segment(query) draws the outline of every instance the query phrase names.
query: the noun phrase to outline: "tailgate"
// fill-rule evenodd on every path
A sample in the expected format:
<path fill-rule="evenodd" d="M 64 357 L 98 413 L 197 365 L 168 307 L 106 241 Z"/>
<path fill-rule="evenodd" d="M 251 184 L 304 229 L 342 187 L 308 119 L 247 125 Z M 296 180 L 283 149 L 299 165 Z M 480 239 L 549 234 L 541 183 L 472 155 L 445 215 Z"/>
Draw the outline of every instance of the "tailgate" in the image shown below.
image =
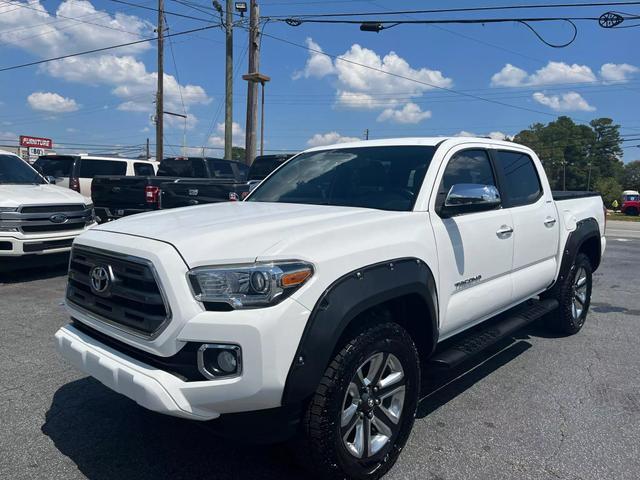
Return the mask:
<path fill-rule="evenodd" d="M 92 189 L 92 199 L 96 207 L 125 208 L 146 208 L 145 193 L 145 187 L 150 184 L 150 177 L 144 176 L 97 176 L 93 178 Z"/>
<path fill-rule="evenodd" d="M 165 183 L 161 185 L 161 204 L 162 208 L 173 208 L 193 205 L 213 203 L 242 199 L 250 189 L 246 183 L 239 183 L 220 180 L 210 180 L 208 181 L 182 181 L 174 183 Z"/>

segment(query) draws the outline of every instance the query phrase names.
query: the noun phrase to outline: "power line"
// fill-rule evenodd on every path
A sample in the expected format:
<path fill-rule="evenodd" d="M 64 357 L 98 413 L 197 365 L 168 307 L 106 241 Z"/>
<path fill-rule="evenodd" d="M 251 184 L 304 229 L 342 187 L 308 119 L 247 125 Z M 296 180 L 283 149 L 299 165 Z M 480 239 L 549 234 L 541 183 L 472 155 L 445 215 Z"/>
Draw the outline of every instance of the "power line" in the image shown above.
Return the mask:
<path fill-rule="evenodd" d="M 507 5 L 499 6 L 469 7 L 438 9 L 416 10 L 409 10 L 388 12 L 389 15 L 404 15 L 421 14 L 474 12 L 487 11 L 509 10 L 532 9 L 569 8 L 598 7 L 607 6 L 619 6 L 640 5 L 640 1 L 634 1 L 630 2 L 600 2 L 578 3 L 552 4 Z M 281 16 L 270 16 L 269 18 L 275 19 L 292 18 L 305 18 L 312 17 L 316 18 L 331 17 L 366 16 L 378 16 L 381 12 L 361 12 L 349 13 L 344 12 L 340 13 L 308 14 Z"/>
<path fill-rule="evenodd" d="M 274 36 L 270 34 L 264 33 L 262 35 L 287 44 L 309 51 L 329 57 L 336 61 L 340 61 L 362 67 L 373 71 L 419 84 L 465 97 L 474 99 L 507 107 L 548 116 L 556 117 L 557 115 L 551 113 L 516 105 L 509 104 L 498 100 L 486 98 L 481 96 L 456 90 L 451 88 L 441 86 L 392 72 L 387 71 L 383 69 L 364 64 L 342 57 L 338 55 L 332 54 L 300 44 L 294 42 L 289 40 Z M 581 121 L 587 122 L 585 119 Z"/>
<path fill-rule="evenodd" d="M 190 19 L 208 23 L 211 23 L 211 21 L 206 19 L 189 15 L 179 13 L 171 11 L 164 10 L 164 14 Z M 131 6 L 137 8 L 148 10 L 157 13 L 157 9 L 155 8 L 122 0 L 107 0 L 112 2 Z"/>
<path fill-rule="evenodd" d="M 63 59 L 101 52 L 124 47 L 143 43 L 158 40 L 157 36 L 152 37 L 139 40 L 90 50 L 60 56 L 27 63 L 0 68 L 0 72 L 2 72 L 42 64 Z M 165 35 L 162 37 L 164 38 L 179 36 L 211 29 L 219 27 L 219 25 L 212 25 L 198 28 Z"/>

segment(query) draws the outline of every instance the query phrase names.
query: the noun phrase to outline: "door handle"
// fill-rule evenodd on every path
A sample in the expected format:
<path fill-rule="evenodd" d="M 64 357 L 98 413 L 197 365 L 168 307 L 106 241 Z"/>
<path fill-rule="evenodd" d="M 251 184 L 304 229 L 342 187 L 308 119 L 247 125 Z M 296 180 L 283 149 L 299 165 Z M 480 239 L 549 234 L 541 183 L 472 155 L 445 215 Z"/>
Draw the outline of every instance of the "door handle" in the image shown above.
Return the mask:
<path fill-rule="evenodd" d="M 510 237 L 513 232 L 514 231 L 512 227 L 506 225 L 502 225 L 496 232 L 496 235 L 501 238 L 506 238 Z"/>
<path fill-rule="evenodd" d="M 557 221 L 556 219 L 551 217 L 547 217 L 544 222 L 544 225 L 548 227 L 552 227 L 556 222 Z"/>

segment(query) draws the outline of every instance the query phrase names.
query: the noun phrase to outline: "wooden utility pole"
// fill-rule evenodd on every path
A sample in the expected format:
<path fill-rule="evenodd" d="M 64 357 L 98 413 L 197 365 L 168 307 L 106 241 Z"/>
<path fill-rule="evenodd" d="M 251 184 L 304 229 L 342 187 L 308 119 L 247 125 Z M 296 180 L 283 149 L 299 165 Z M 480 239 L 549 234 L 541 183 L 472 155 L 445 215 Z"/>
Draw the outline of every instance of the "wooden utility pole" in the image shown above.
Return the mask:
<path fill-rule="evenodd" d="M 245 161 L 247 165 L 251 165 L 256 155 L 256 141 L 258 98 L 258 84 L 253 81 L 248 81 L 247 107 L 246 124 L 246 137 L 245 146 L 246 156 Z M 248 67 L 249 75 L 259 72 L 259 11 L 256 0 L 250 0 L 250 7 L 249 51 L 249 60 Z"/>
<path fill-rule="evenodd" d="M 161 161 L 163 157 L 163 78 L 164 72 L 163 63 L 164 59 L 163 44 L 164 26 L 164 0 L 158 0 L 158 13 L 157 36 L 157 71 L 156 118 L 156 160 Z"/>
<path fill-rule="evenodd" d="M 146 141 L 146 159 L 149 160 L 150 158 L 150 149 L 149 138 L 147 138 Z"/>
<path fill-rule="evenodd" d="M 226 32 L 226 65 L 225 88 L 225 131 L 224 158 L 228 160 L 232 160 L 233 124 L 233 1 L 226 0 L 226 16 L 225 20 Z"/>

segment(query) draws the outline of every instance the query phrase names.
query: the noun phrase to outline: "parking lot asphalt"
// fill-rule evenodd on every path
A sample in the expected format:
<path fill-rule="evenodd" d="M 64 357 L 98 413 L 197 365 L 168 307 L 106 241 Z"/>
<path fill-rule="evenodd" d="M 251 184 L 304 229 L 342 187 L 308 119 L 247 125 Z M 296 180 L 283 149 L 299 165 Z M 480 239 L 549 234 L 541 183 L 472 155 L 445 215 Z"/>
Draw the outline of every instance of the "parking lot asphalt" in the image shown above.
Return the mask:
<path fill-rule="evenodd" d="M 385 479 L 585 479 L 637 479 L 640 475 L 640 338 L 640 239 L 610 225 L 608 247 L 604 261 L 595 275 L 591 312 L 582 331 L 574 337 L 557 338 L 547 333 L 542 324 L 533 325 L 447 377 L 427 380 L 412 436 L 395 468 Z M 258 447 L 216 438 L 202 425 L 149 412 L 68 366 L 54 351 L 52 336 L 68 320 L 61 306 L 65 283 L 65 256 L 33 263 L 32 268 L 0 275 L 0 478 L 5 479 L 266 479 L 308 478 L 308 474 L 295 465 L 286 449 L 279 447 Z"/>

